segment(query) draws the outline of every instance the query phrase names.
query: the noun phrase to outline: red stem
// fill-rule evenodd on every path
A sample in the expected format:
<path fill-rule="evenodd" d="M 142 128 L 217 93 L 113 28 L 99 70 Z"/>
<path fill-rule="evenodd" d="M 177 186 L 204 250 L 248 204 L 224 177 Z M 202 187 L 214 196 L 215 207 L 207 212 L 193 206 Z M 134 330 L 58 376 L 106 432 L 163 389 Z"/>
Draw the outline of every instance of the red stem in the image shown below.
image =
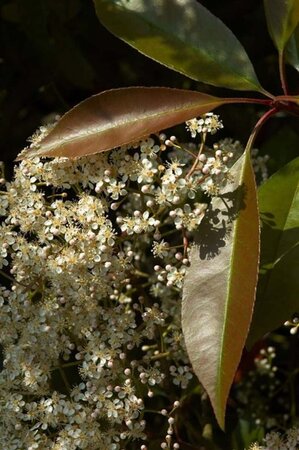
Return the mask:
<path fill-rule="evenodd" d="M 271 105 L 275 97 L 273 97 L 273 100 L 269 99 L 261 99 L 251 98 L 247 98 L 243 97 L 245 98 L 224 98 L 225 102 L 224 104 L 244 103 L 251 104 L 259 104 L 267 106 Z"/>
<path fill-rule="evenodd" d="M 248 140 L 246 147 L 246 149 L 250 148 L 251 149 L 258 133 L 261 128 L 268 120 L 271 116 L 278 112 L 278 109 L 275 107 L 273 107 L 264 114 L 263 115 L 258 121 L 255 126 Z"/>
<path fill-rule="evenodd" d="M 298 96 L 293 96 L 287 95 L 289 96 L 277 96 L 275 100 L 276 100 L 276 105 L 278 109 L 280 109 L 279 108 L 297 116 L 299 116 L 299 103 Z"/>
<path fill-rule="evenodd" d="M 279 72 L 282 89 L 285 95 L 288 95 L 288 88 L 286 79 L 285 68 L 284 56 L 283 52 L 280 52 L 279 55 Z"/>

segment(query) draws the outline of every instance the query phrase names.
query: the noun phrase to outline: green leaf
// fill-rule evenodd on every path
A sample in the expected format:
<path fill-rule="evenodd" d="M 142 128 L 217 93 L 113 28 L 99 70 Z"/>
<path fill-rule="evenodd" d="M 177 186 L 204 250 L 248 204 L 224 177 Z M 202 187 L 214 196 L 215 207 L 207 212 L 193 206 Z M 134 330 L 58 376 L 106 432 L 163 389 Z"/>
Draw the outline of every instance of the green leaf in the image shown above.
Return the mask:
<path fill-rule="evenodd" d="M 282 53 L 284 49 L 287 42 L 291 36 L 299 22 L 299 0 L 264 0 L 264 5 L 267 23 L 269 32 L 279 52 Z"/>
<path fill-rule="evenodd" d="M 247 335 L 251 319 L 254 302 L 258 268 L 259 250 L 259 226 L 255 180 L 250 159 L 250 153 L 247 149 L 230 171 L 234 182 L 229 183 L 220 197 L 213 199 L 204 220 L 199 227 L 196 243 L 191 252 L 191 264 L 185 278 L 183 294 L 182 317 L 183 332 L 188 353 L 195 372 L 209 395 L 219 425 L 224 428 L 225 409 L 229 392 L 241 355 Z"/>
<path fill-rule="evenodd" d="M 233 430 L 231 444 L 231 448 L 235 449 L 236 448 L 242 449 L 247 448 L 245 449 L 250 449 L 250 445 L 254 442 L 261 442 L 264 437 L 264 431 L 263 427 L 256 424 L 256 419 L 252 418 L 248 419 L 239 419 L 236 426 Z"/>
<path fill-rule="evenodd" d="M 287 62 L 291 65 L 298 71 L 299 71 L 299 26 L 297 26 L 294 32 L 288 42 L 285 49 L 285 58 Z"/>
<path fill-rule="evenodd" d="M 250 61 L 243 47 L 234 35 L 221 21 L 195 0 L 94 0 L 96 11 L 100 21 L 114 34 L 147 56 L 164 65 L 193 79 L 211 84 L 239 90 L 250 90 L 263 92 Z"/>
<path fill-rule="evenodd" d="M 153 87 L 131 87 L 106 91 L 88 98 L 76 106 L 64 115 L 50 132 L 41 142 L 39 148 L 30 148 L 21 153 L 18 159 L 26 157 L 43 156 L 56 157 L 54 156 L 76 157 L 106 151 L 116 147 L 130 143 L 150 134 L 183 122 L 196 116 L 201 115 L 231 100 L 222 99 L 197 92 L 176 89 Z"/>
<path fill-rule="evenodd" d="M 261 262 L 256 304 L 247 344 L 250 346 L 265 334 L 277 328 L 290 318 L 295 311 L 299 312 L 299 158 L 296 158 L 281 169 L 266 181 L 259 189 L 258 197 L 262 223 L 261 240 Z"/>

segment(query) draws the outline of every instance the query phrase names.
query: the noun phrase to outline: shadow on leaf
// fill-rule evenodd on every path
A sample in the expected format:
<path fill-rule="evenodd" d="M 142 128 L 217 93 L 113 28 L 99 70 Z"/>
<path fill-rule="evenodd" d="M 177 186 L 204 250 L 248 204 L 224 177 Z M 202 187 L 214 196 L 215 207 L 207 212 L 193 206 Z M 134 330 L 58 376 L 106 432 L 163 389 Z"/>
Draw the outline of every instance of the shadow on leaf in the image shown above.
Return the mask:
<path fill-rule="evenodd" d="M 246 208 L 246 186 L 243 184 L 233 191 L 224 193 L 212 200 L 204 218 L 200 225 L 195 237 L 195 243 L 198 247 L 199 253 L 200 260 L 211 259 L 220 254 L 220 249 L 224 247 L 232 231 L 232 224 L 238 217 L 240 211 Z"/>

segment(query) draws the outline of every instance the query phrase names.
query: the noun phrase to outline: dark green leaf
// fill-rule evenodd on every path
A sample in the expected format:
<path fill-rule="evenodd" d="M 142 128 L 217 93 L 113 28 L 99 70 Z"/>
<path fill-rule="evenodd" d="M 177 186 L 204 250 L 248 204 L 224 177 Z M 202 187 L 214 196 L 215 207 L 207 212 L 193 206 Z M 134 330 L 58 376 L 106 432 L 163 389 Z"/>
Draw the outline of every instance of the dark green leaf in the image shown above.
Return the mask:
<path fill-rule="evenodd" d="M 287 62 L 291 65 L 298 71 L 299 71 L 299 26 L 297 26 L 294 32 L 288 42 L 285 51 L 285 57 Z"/>
<path fill-rule="evenodd" d="M 299 158 L 296 158 L 277 172 L 258 189 L 259 206 L 262 223 L 261 242 L 261 257 L 260 274 L 257 292 L 257 299 L 251 327 L 247 343 L 250 346 L 265 334 L 277 328 L 290 318 L 294 312 L 299 311 Z"/>
<path fill-rule="evenodd" d="M 282 53 L 284 49 L 286 44 L 299 22 L 299 0 L 264 0 L 264 5 L 268 28 L 270 34 L 276 46 L 280 53 Z"/>
<path fill-rule="evenodd" d="M 262 426 L 257 426 L 255 418 L 251 418 L 249 419 L 240 419 L 237 424 L 233 431 L 232 436 L 232 448 L 235 449 L 239 448 L 240 449 L 249 448 L 250 450 L 250 445 L 254 442 L 261 442 L 264 437 L 264 430 Z M 254 450 L 254 448 L 251 449 Z"/>
<path fill-rule="evenodd" d="M 251 63 L 243 47 L 233 34 L 221 21 L 195 0 L 94 0 L 98 17 L 103 24 L 114 34 L 144 54 L 165 65 L 196 80 L 219 86 L 235 89 L 244 90 L 263 91 L 257 78 Z"/>
<path fill-rule="evenodd" d="M 259 225 L 255 181 L 250 159 L 250 153 L 247 149 L 230 171 L 234 179 L 233 184 L 228 184 L 220 197 L 213 199 L 205 218 L 199 227 L 197 241 L 191 252 L 191 265 L 187 273 L 184 284 L 182 312 L 182 326 L 187 350 L 196 375 L 207 391 L 220 426 L 224 428 L 225 409 L 230 388 L 239 362 L 250 324 L 254 302 L 258 268 L 259 248 Z"/>
<path fill-rule="evenodd" d="M 19 159 L 29 156 L 57 156 L 76 157 L 108 150 L 137 140 L 150 134 L 183 122 L 189 119 L 207 112 L 231 100 L 222 99 L 197 92 L 166 88 L 132 87 L 107 91 L 91 97 L 76 106 L 62 117 L 50 133 L 41 142 L 39 148 L 32 148 L 27 150 L 20 155 Z"/>

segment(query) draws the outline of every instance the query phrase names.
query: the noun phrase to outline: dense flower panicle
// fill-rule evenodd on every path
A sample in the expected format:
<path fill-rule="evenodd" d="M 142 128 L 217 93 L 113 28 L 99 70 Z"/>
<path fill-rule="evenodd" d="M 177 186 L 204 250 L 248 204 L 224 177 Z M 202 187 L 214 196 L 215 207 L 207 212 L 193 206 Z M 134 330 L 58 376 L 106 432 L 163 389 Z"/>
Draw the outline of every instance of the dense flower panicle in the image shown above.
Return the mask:
<path fill-rule="evenodd" d="M 289 428 L 284 435 L 273 431 L 267 434 L 263 440 L 265 445 L 259 445 L 258 443 L 254 443 L 250 446 L 248 450 L 297 450 L 299 447 L 299 428 Z"/>
<path fill-rule="evenodd" d="M 254 148 L 251 152 L 252 156 L 252 160 L 254 172 L 257 174 L 257 182 L 261 182 L 265 181 L 268 177 L 268 170 L 267 163 L 269 160 L 269 155 L 262 155 L 264 156 L 259 155 L 259 153 L 258 149 Z"/>
<path fill-rule="evenodd" d="M 0 446 L 5 449 L 98 450 L 118 450 L 131 447 L 133 441 L 139 442 L 139 448 L 145 448 L 146 428 L 144 417 L 145 402 L 149 404 L 157 386 L 172 380 L 178 396 L 192 377 L 192 371 L 186 354 L 180 326 L 180 297 L 193 233 L 204 217 L 207 205 L 201 201 L 204 190 L 214 195 L 229 181 L 229 166 L 233 160 L 233 142 L 223 142 L 197 160 L 184 151 L 183 146 L 169 144 L 167 153 L 166 138 L 154 139 L 150 137 L 132 146 L 126 146 L 108 153 L 86 156 L 73 161 L 63 157 L 45 161 L 37 158 L 23 160 L 15 170 L 15 179 L 2 185 L 0 193 L 0 270 L 4 281 L 0 289 L 0 342 L 4 350 L 4 367 L 0 374 L 1 420 Z M 222 126 L 218 116 L 206 115 L 197 132 L 213 132 Z M 42 128 L 33 141 L 35 146 L 47 131 Z M 165 411 L 172 411 L 173 406 L 165 402 Z M 146 401 L 141 394 L 145 386 L 148 393 Z M 208 182 L 213 183 L 214 189 L 207 188 Z M 198 165 L 190 171 L 195 159 Z"/>
<path fill-rule="evenodd" d="M 287 386 L 280 372 L 279 366 L 276 365 L 276 349 L 273 345 L 260 349 L 253 362 L 255 366 L 240 381 L 237 389 L 235 389 L 234 398 L 238 405 L 237 411 L 241 420 L 249 420 L 254 423 L 256 427 L 263 426 L 265 430 L 280 429 L 286 429 L 290 424 L 290 417 L 288 412 L 290 406 L 286 398 Z M 280 407 L 279 414 L 275 409 L 278 403 Z M 281 447 L 269 446 L 269 450 L 275 449 Z M 260 448 L 263 450 L 268 450 L 268 446 Z M 283 450 L 289 447 L 282 446 Z M 295 450 L 297 447 L 290 447 Z M 277 433 L 274 434 L 278 439 Z"/>

